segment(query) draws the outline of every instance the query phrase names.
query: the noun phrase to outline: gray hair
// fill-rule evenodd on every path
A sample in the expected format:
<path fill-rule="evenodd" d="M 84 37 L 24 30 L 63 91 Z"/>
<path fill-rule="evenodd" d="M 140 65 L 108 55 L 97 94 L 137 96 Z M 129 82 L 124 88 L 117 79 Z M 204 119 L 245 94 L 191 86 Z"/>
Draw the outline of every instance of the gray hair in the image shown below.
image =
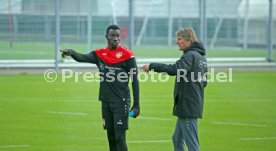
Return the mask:
<path fill-rule="evenodd" d="M 193 28 L 183 28 L 179 30 L 176 32 L 176 33 L 177 36 L 181 36 L 182 38 L 191 42 L 191 43 L 198 42 L 196 34 Z"/>

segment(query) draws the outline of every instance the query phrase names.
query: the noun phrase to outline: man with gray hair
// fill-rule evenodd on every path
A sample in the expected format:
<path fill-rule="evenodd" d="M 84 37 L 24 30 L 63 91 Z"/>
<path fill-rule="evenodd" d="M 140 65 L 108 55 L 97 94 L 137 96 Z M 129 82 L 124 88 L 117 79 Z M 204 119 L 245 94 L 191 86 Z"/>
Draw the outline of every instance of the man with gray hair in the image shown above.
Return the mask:
<path fill-rule="evenodd" d="M 149 65 L 145 65 L 141 68 L 146 72 L 152 70 L 156 72 L 164 72 L 172 76 L 176 76 L 175 82 L 174 93 L 174 100 L 173 115 L 178 117 L 177 120 L 175 130 L 173 136 L 174 151 L 184 151 L 186 144 L 189 151 L 199 151 L 200 149 L 198 135 L 198 124 L 197 119 L 202 118 L 204 97 L 204 89 L 207 84 L 207 64 L 205 56 L 205 49 L 202 44 L 198 42 L 195 32 L 192 28 L 184 28 L 177 31 L 176 36 L 177 36 L 176 43 L 178 46 L 180 51 L 183 51 L 183 54 L 180 59 L 176 61 L 176 63 L 170 65 L 158 63 L 150 63 Z"/>

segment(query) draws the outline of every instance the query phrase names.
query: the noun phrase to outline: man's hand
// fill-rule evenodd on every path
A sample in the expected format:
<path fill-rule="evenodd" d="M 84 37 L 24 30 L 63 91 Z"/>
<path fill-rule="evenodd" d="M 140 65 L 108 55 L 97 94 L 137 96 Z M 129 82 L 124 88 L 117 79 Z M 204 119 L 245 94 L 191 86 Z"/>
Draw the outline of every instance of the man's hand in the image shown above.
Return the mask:
<path fill-rule="evenodd" d="M 149 69 L 149 65 L 147 64 L 148 65 L 143 65 L 145 66 L 141 67 L 141 71 L 142 70 L 145 72 L 149 72 L 150 70 Z"/>
<path fill-rule="evenodd" d="M 65 57 L 70 55 L 69 52 L 69 50 L 67 49 L 63 49 L 65 50 L 60 50 L 62 57 L 62 58 L 66 58 Z"/>
<path fill-rule="evenodd" d="M 140 107 L 136 107 L 134 105 L 131 109 L 130 113 L 134 115 L 131 115 L 131 117 L 135 118 L 139 116 L 140 112 Z M 132 112 L 134 113 L 131 113 Z"/>

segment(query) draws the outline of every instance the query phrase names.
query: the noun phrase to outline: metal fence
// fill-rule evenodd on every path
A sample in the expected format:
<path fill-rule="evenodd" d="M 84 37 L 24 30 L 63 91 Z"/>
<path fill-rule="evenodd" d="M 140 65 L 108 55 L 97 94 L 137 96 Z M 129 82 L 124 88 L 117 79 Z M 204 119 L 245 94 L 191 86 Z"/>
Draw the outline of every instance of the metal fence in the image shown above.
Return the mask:
<path fill-rule="evenodd" d="M 255 47 L 267 49 L 267 30 L 269 11 L 269 0 L 206 0 L 206 43 L 207 47 L 214 49 L 225 47 L 229 48 L 250 48 Z M 133 0 L 134 5 L 134 38 L 133 36 L 134 46 L 155 46 L 172 47 L 175 41 L 175 33 L 178 29 L 186 26 L 194 28 L 198 35 L 200 34 L 200 8 L 199 4 L 200 0 L 195 1 L 193 0 Z M 89 11 L 91 14 L 91 27 L 92 43 L 93 49 L 106 43 L 104 36 L 106 27 L 110 24 L 119 24 L 122 30 L 122 43 L 127 44 L 129 28 L 129 0 L 60 0 L 60 23 L 61 43 L 66 43 L 87 44 L 88 32 L 88 21 Z M 55 14 L 55 0 L 0 0 L 0 41 L 13 43 L 22 42 L 29 42 L 50 43 L 54 44 L 56 29 L 55 25 L 56 21 Z M 273 20 L 274 25 L 272 30 L 276 31 L 276 15 L 274 15 Z M 273 41 L 275 46 L 276 32 L 273 32 Z M 271 13 L 276 14 L 276 9 Z M 276 6 L 275 0 L 272 6 Z"/>

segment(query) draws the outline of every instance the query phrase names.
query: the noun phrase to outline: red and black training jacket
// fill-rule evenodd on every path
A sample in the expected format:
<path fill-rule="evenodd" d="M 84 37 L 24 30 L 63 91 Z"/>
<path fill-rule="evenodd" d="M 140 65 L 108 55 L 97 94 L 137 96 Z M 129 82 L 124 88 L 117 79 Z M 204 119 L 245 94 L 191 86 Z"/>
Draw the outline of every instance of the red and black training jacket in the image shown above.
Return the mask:
<path fill-rule="evenodd" d="M 75 60 L 79 62 L 86 62 L 96 64 L 99 70 L 101 78 L 100 82 L 99 101 L 110 102 L 130 101 L 130 91 L 128 85 L 130 79 L 131 79 L 133 92 L 134 105 L 139 105 L 139 92 L 138 71 L 136 61 L 133 52 L 125 47 L 120 45 L 114 50 L 109 50 L 108 47 L 98 49 L 87 54 L 81 54 L 69 48 L 69 55 Z"/>

